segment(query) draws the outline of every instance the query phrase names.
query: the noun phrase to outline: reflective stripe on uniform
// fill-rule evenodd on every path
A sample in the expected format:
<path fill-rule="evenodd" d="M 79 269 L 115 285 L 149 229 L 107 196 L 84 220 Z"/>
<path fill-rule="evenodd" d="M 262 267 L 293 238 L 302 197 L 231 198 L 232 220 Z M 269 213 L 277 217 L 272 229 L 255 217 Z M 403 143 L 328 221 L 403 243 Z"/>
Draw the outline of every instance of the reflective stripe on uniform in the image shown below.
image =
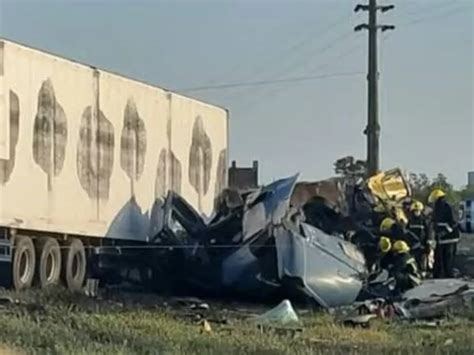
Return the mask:
<path fill-rule="evenodd" d="M 411 280 L 412 281 L 417 285 L 419 285 L 423 282 L 422 281 L 420 278 L 413 275 L 409 275 L 409 277 Z"/>
<path fill-rule="evenodd" d="M 425 228 L 425 226 L 423 225 L 409 225 L 409 229 L 420 229 L 424 230 Z"/>
<path fill-rule="evenodd" d="M 459 237 L 452 238 L 457 234 L 452 233 L 454 232 L 454 231 L 452 227 L 447 223 L 437 223 L 436 225 L 437 229 L 436 234 L 437 243 L 441 245 L 442 244 L 447 244 L 456 243 L 459 241 Z"/>
<path fill-rule="evenodd" d="M 459 238 L 455 238 L 451 239 L 446 239 L 438 240 L 437 244 L 439 245 L 455 243 L 459 242 Z"/>
<path fill-rule="evenodd" d="M 438 223 L 437 222 L 436 227 L 440 229 L 443 228 L 447 231 L 452 233 L 453 229 L 448 223 Z"/>

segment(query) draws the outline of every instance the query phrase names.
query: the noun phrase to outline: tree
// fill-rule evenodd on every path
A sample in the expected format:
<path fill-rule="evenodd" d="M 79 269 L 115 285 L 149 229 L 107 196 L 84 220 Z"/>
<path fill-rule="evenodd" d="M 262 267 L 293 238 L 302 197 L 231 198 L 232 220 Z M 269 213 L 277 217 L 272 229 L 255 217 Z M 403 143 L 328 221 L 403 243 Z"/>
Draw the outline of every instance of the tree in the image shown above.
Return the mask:
<path fill-rule="evenodd" d="M 433 180 L 431 186 L 431 190 L 438 188 L 442 190 L 446 193 L 446 199 L 450 202 L 457 205 L 460 201 L 460 197 L 459 192 L 458 192 L 454 189 L 453 185 L 449 183 L 447 178 L 444 174 L 440 173 L 438 173 L 438 174 Z"/>
<path fill-rule="evenodd" d="M 348 178 L 355 181 L 362 178 L 362 179 L 366 177 L 367 171 L 367 166 L 366 161 L 362 160 L 357 160 L 352 156 L 347 156 L 337 160 L 334 164 L 334 169 L 336 174 L 345 178 Z"/>
<path fill-rule="evenodd" d="M 471 186 L 467 186 L 459 192 L 459 196 L 461 200 L 474 200 L 474 187 L 472 184 Z"/>
<path fill-rule="evenodd" d="M 412 194 L 414 198 L 420 201 L 426 201 L 430 192 L 430 188 L 431 182 L 427 175 L 423 173 L 419 174 L 411 173 L 409 178 L 412 191 Z"/>
<path fill-rule="evenodd" d="M 461 199 L 460 193 L 454 189 L 453 185 L 449 183 L 448 179 L 443 173 L 438 173 L 436 177 L 431 179 L 425 174 L 421 173 L 421 174 L 412 173 L 410 176 L 410 183 L 412 191 L 412 196 L 417 200 L 427 203 L 428 197 L 432 190 L 437 189 L 437 188 L 443 190 L 446 194 L 446 198 L 449 202 L 454 204 L 458 204 Z"/>

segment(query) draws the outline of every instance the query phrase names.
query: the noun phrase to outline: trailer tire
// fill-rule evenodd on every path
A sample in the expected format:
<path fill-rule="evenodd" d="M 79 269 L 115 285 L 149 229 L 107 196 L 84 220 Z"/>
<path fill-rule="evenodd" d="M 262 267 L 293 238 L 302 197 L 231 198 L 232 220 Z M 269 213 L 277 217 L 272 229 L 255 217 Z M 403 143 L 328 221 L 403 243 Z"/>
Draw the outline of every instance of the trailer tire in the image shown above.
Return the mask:
<path fill-rule="evenodd" d="M 67 244 L 65 249 L 63 252 L 63 274 L 66 286 L 70 290 L 74 292 L 80 291 L 84 284 L 86 276 L 87 262 L 85 250 L 84 246 L 81 240 L 74 238 Z"/>
<path fill-rule="evenodd" d="M 40 288 L 45 288 L 51 285 L 59 284 L 62 266 L 61 265 L 62 260 L 60 247 L 58 242 L 56 239 L 49 237 L 39 239 L 37 246 L 38 257 L 37 272 L 37 277 Z"/>
<path fill-rule="evenodd" d="M 13 262 L 12 267 L 12 277 L 13 285 L 16 290 L 23 290 L 31 287 L 35 275 L 36 255 L 34 245 L 32 239 L 26 236 L 19 236 L 15 238 Z"/>

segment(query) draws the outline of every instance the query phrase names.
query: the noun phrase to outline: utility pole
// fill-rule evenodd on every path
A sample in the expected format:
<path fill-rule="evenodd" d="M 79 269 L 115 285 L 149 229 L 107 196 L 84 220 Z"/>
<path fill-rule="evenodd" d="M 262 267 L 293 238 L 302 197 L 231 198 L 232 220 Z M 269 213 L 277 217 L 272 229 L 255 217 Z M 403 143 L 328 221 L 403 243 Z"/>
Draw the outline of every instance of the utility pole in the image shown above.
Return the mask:
<path fill-rule="evenodd" d="M 367 77 L 368 83 L 368 121 L 367 126 L 364 132 L 367 136 L 367 161 L 368 175 L 373 177 L 379 170 L 379 145 L 380 127 L 378 115 L 378 79 L 379 75 L 378 71 L 377 54 L 377 34 L 379 29 L 383 32 L 390 30 L 394 30 L 396 26 L 388 25 L 379 25 L 377 22 L 377 11 L 386 12 L 393 9 L 395 5 L 377 5 L 377 0 L 369 0 L 369 5 L 357 5 L 354 10 L 356 12 L 361 11 L 368 11 L 368 24 L 364 23 L 359 25 L 354 28 L 356 32 L 364 29 L 368 30 L 368 73 Z"/>

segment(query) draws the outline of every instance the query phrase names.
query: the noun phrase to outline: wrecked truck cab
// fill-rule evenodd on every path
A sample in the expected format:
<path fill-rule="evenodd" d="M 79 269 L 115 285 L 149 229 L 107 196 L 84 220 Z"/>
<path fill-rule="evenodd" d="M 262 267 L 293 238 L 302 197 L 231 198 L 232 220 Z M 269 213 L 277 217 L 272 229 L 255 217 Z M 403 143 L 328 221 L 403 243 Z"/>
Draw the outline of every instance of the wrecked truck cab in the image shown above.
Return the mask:
<path fill-rule="evenodd" d="M 369 191 L 375 201 L 374 210 L 382 215 L 389 215 L 396 219 L 397 221 L 405 223 L 407 222 L 407 217 L 403 208 L 403 202 L 411 198 L 412 193 L 410 185 L 403 172 L 399 168 L 395 168 L 370 177 L 365 183 L 366 190 Z"/>
<path fill-rule="evenodd" d="M 301 233 L 295 233 L 293 229 L 281 227 L 275 230 L 275 235 L 278 263 L 278 271 L 280 279 L 295 279 L 300 285 L 300 290 L 307 296 L 313 299 L 324 308 L 330 308 L 353 303 L 361 291 L 366 275 L 365 260 L 362 253 L 352 244 L 340 238 L 326 234 L 320 230 L 308 224 L 301 223 Z"/>
<path fill-rule="evenodd" d="M 329 235 L 314 227 L 301 221 L 290 207 L 290 200 L 298 175 L 287 178 L 279 180 L 258 189 L 244 196 L 242 206 L 236 205 L 216 211 L 215 218 L 208 223 L 181 197 L 175 193 L 169 193 L 164 206 L 164 216 L 163 228 L 155 240 L 159 243 L 174 243 L 184 247 L 184 251 L 164 256 L 162 260 L 176 259 L 173 267 L 180 268 L 181 272 L 175 272 L 177 284 L 197 292 L 206 292 L 216 295 L 228 295 L 254 299 L 269 299 L 276 296 L 286 295 L 297 298 L 310 298 L 325 308 L 354 303 L 362 287 L 366 273 L 365 263 L 362 253 L 353 245 L 336 236 Z"/>

